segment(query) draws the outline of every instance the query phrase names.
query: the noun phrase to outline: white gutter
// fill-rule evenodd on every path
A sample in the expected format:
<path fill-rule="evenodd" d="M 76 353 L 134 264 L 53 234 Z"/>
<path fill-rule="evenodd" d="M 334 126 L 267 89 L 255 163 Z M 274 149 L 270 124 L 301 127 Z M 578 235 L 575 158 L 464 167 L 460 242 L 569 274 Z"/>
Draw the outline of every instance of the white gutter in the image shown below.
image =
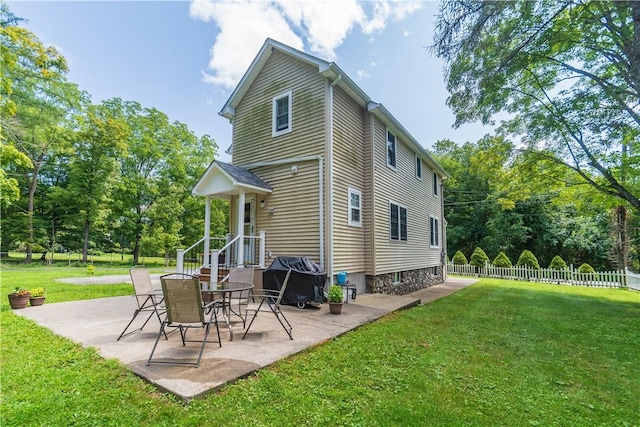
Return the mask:
<path fill-rule="evenodd" d="M 328 198 L 327 202 L 328 206 L 327 217 L 327 235 L 328 267 L 326 269 L 330 285 L 333 285 L 334 267 L 334 254 L 333 221 L 333 208 L 334 204 L 333 199 L 333 88 L 342 80 L 342 75 L 338 74 L 337 78 L 329 85 L 327 90 L 326 125 L 325 127 L 326 131 L 325 139 L 326 137 L 327 185 Z"/>
<path fill-rule="evenodd" d="M 259 162 L 238 166 L 248 169 L 271 166 L 317 160 L 319 164 L 319 227 L 320 257 L 320 264 L 322 268 L 326 269 L 325 265 L 324 246 L 324 194 L 323 179 L 324 175 L 323 164 L 323 157 L 318 155 L 314 156 L 296 157 L 271 161 Z"/>

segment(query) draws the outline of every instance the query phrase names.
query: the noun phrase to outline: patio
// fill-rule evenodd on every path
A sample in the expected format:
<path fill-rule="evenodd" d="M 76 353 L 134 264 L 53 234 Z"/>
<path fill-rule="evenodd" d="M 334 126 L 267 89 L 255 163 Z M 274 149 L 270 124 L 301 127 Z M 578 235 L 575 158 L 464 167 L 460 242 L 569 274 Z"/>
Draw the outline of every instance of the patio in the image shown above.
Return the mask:
<path fill-rule="evenodd" d="M 394 311 L 416 306 L 450 294 L 474 283 L 473 279 L 450 278 L 447 282 L 403 296 L 394 296 L 378 294 L 361 294 L 351 304 L 345 304 L 341 315 L 329 314 L 328 304 L 300 309 L 286 305 L 283 310 L 293 326 L 293 340 L 290 340 L 274 316 L 260 314 L 245 340 L 241 340 L 242 323 L 238 322 L 235 327 L 234 341 L 229 341 L 229 332 L 224 326 L 220 328 L 222 348 L 215 343 L 207 344 L 200 368 L 165 365 L 145 365 L 160 325 L 152 319 L 144 330 L 118 341 L 117 337 L 130 319 L 136 306 L 133 296 L 116 297 L 93 300 L 66 302 L 15 310 L 14 313 L 28 318 L 60 335 L 79 343 L 86 347 L 94 346 L 103 357 L 117 359 L 138 375 L 159 388 L 187 400 L 201 397 L 273 363 L 380 318 Z M 182 347 L 178 334 L 172 334 L 167 342 L 161 338 L 156 357 L 196 358 L 199 345 Z"/>

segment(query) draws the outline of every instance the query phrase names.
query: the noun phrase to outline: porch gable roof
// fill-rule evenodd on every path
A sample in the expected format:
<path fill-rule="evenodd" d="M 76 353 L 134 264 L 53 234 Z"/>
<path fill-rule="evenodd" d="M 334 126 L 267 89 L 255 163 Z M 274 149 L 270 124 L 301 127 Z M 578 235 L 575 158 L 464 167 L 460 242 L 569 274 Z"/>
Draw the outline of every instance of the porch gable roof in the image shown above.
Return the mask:
<path fill-rule="evenodd" d="M 216 160 L 214 160 L 207 169 L 192 189 L 192 194 L 198 196 L 212 196 L 218 198 L 228 199 L 235 195 L 238 195 L 241 191 L 262 194 L 267 194 L 272 192 L 272 187 L 252 172 L 247 169 L 236 166 Z"/>

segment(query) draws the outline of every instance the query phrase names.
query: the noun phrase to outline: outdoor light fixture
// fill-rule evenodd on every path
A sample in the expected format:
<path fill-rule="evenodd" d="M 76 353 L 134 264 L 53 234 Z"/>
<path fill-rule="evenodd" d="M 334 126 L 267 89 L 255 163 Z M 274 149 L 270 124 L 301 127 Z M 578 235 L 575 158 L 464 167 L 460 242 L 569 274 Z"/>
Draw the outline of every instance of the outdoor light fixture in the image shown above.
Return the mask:
<path fill-rule="evenodd" d="M 265 200 L 261 200 L 260 203 L 260 207 L 264 209 L 266 206 L 266 202 Z"/>

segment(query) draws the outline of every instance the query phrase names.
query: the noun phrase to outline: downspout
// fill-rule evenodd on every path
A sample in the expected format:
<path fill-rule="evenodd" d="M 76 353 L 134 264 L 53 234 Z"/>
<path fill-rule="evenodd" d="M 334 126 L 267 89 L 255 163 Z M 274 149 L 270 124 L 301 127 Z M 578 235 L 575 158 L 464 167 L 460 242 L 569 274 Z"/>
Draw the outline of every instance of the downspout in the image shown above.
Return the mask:
<path fill-rule="evenodd" d="M 376 198 L 377 194 L 376 190 L 375 167 L 375 116 L 369 112 L 370 120 L 370 145 L 371 149 L 370 156 L 371 154 L 370 163 L 371 167 L 370 176 L 371 197 L 370 204 L 371 208 L 369 214 L 371 218 L 370 222 L 371 226 L 370 234 L 371 232 L 371 274 L 374 279 L 377 275 L 377 260 L 376 249 L 377 245 L 376 236 Z"/>
<path fill-rule="evenodd" d="M 324 175 L 323 160 L 322 156 L 317 155 L 315 156 L 308 156 L 291 158 L 272 161 L 258 162 L 240 166 L 246 169 L 278 165 L 318 160 L 319 180 L 319 230 L 320 262 L 321 267 L 325 269 L 324 242 L 324 190 L 323 181 Z"/>
<path fill-rule="evenodd" d="M 441 210 L 441 231 L 442 247 L 441 262 L 443 271 L 442 276 L 443 280 L 447 280 L 447 265 L 446 261 L 447 253 L 446 228 L 446 220 L 444 216 L 445 212 L 444 207 L 444 185 L 443 181 L 447 178 L 442 177 L 440 181 L 440 188 Z"/>
<path fill-rule="evenodd" d="M 328 265 L 326 270 L 328 274 L 329 284 L 333 284 L 334 268 L 334 258 L 333 260 L 334 250 L 333 223 L 334 218 L 333 211 L 333 122 L 333 90 L 335 86 L 342 78 L 340 73 L 335 80 L 328 86 L 327 100 L 326 135 L 326 141 L 327 181 L 327 202 L 328 206 L 327 213 L 327 251 Z"/>

